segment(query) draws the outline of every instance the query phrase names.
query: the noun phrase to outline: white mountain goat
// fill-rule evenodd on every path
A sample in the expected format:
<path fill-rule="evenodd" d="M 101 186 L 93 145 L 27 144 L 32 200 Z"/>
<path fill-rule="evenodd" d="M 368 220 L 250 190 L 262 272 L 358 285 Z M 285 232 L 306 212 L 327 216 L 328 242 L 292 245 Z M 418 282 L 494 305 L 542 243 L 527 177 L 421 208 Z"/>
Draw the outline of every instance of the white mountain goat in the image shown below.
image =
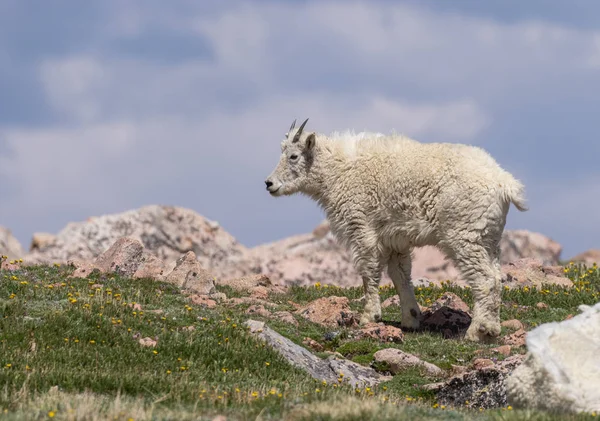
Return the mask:
<path fill-rule="evenodd" d="M 466 334 L 466 339 L 477 342 L 497 337 L 501 332 L 499 312 L 501 302 L 500 241 L 511 201 L 521 212 L 526 210 L 523 185 L 501 167 L 481 148 L 466 145 L 443 143 L 423 143 L 395 134 L 386 136 L 372 133 L 338 133 L 329 137 L 311 132 L 303 132 L 308 119 L 296 130 L 294 121 L 281 145 L 282 153 L 278 165 L 265 182 L 271 196 L 289 195 L 300 192 L 312 198 L 325 210 L 333 235 L 351 252 L 354 266 L 362 278 L 365 291 L 365 306 L 360 323 L 366 323 L 382 319 L 378 290 L 382 271 L 385 265 L 398 293 L 402 312 L 401 326 L 417 330 L 421 317 L 411 280 L 411 254 L 413 247 L 432 245 L 439 247 L 455 264 L 471 287 L 474 297 L 473 320 Z"/>

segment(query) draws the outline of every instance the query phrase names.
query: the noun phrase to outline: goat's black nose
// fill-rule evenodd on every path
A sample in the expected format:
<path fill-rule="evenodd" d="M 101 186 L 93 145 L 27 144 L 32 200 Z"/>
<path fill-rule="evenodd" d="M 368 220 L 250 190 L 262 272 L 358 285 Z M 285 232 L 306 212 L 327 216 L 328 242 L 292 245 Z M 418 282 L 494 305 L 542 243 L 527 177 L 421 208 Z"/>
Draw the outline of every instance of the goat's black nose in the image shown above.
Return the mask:
<path fill-rule="evenodd" d="M 271 187 L 273 184 L 272 182 L 267 180 L 266 182 L 265 180 L 266 187 L 267 189 Z"/>

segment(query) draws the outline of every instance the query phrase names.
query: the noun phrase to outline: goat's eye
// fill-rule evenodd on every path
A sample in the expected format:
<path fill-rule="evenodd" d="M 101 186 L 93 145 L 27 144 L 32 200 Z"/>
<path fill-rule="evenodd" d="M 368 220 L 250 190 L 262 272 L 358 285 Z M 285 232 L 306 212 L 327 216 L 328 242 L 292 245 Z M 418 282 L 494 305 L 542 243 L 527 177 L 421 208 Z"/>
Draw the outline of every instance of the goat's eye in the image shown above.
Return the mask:
<path fill-rule="evenodd" d="M 298 159 L 298 155 L 294 154 L 293 153 L 290 157 L 290 160 L 294 161 Z"/>

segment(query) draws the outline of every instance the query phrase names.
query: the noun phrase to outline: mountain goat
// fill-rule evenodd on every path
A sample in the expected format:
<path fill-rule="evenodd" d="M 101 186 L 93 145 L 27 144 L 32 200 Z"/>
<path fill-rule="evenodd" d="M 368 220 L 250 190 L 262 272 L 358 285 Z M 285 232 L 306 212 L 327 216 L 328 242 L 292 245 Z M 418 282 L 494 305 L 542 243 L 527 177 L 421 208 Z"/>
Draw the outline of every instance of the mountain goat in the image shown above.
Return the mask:
<path fill-rule="evenodd" d="M 523 185 L 499 166 L 491 156 L 478 147 L 446 143 L 421 143 L 403 136 L 368 133 L 336 133 L 329 137 L 312 132 L 303 132 L 308 119 L 295 129 L 295 120 L 281 144 L 281 155 L 278 165 L 265 182 L 271 196 L 291 195 L 300 192 L 312 198 L 324 209 L 332 231 L 337 240 L 350 251 L 355 268 L 363 280 L 366 300 L 360 323 L 366 323 L 382 319 L 378 290 L 382 271 L 385 265 L 398 293 L 402 312 L 401 326 L 417 330 L 421 316 L 411 280 L 411 252 L 414 247 L 433 245 L 441 249 L 455 264 L 471 287 L 474 297 L 473 320 L 466 334 L 466 339 L 477 342 L 499 336 L 501 329 L 499 315 L 501 300 L 500 242 L 510 204 L 514 204 L 521 212 L 526 210 Z"/>

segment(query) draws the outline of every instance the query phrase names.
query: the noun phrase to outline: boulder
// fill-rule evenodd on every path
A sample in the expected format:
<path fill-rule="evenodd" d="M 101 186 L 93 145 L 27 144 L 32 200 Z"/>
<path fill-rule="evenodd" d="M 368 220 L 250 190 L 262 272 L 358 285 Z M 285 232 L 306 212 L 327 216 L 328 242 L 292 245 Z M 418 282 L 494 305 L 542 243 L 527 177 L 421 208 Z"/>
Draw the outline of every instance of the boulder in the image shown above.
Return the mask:
<path fill-rule="evenodd" d="M 137 240 L 143 244 L 145 250 L 149 251 L 162 261 L 170 263 L 189 251 L 193 251 L 202 266 L 218 277 L 231 278 L 256 273 L 245 258 L 246 249 L 216 223 L 205 218 L 192 210 L 179 207 L 152 205 L 124 212 L 89 218 L 85 221 L 68 223 L 53 239 L 47 237 L 40 242 L 40 236 L 34 237 L 30 253 L 23 257 L 26 263 L 65 263 L 70 260 L 92 261 L 122 237 L 128 237 Z"/>
<path fill-rule="evenodd" d="M 600 302 L 592 307 L 580 306 L 582 313 L 564 321 L 543 324 L 530 331 L 526 340 L 528 352 L 526 359 L 506 380 L 506 385 L 509 403 L 514 407 L 565 413 L 600 412 L 600 360 L 597 353 L 600 348 Z"/>
<path fill-rule="evenodd" d="M 577 255 L 569 260 L 576 263 L 582 263 L 589 267 L 590 267 L 595 263 L 600 266 L 600 249 L 591 249 Z"/>
<path fill-rule="evenodd" d="M 11 231 L 7 228 L 0 226 L 0 255 L 4 255 L 8 257 L 9 260 L 18 259 L 22 258 L 25 254 L 21 245 L 17 239 L 13 235 Z"/>

